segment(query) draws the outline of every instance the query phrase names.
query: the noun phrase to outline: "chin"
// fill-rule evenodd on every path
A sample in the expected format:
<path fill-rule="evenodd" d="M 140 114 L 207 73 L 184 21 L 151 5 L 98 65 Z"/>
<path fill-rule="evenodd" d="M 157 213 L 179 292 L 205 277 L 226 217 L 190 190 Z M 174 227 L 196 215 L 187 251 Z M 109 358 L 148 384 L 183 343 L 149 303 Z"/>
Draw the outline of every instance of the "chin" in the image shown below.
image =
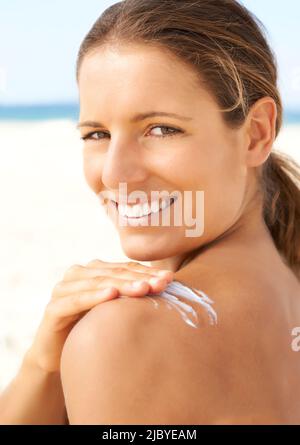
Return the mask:
<path fill-rule="evenodd" d="M 146 248 L 145 246 L 136 247 L 132 246 L 128 247 L 130 246 L 123 247 L 122 245 L 122 249 L 125 255 L 132 260 L 144 262 L 145 261 L 152 261 L 164 259 L 166 257 L 164 252 L 163 254 L 161 250 L 160 250 L 152 248 L 151 250 Z"/>
<path fill-rule="evenodd" d="M 170 256 L 167 247 L 167 243 L 164 245 L 159 245 L 162 243 L 152 241 L 148 243 L 145 239 L 145 243 L 140 239 L 133 240 L 128 237 L 125 241 L 125 239 L 121 240 L 122 249 L 125 255 L 129 258 L 133 260 L 140 261 L 151 261 L 160 260 Z"/>

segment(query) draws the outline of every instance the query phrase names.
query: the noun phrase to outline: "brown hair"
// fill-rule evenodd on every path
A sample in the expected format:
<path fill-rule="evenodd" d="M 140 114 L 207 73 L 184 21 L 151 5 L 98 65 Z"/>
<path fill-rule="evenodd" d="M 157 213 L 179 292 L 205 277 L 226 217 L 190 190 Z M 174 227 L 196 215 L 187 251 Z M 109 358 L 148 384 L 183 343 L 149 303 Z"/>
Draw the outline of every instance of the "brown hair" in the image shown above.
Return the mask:
<path fill-rule="evenodd" d="M 148 44 L 168 51 L 190 66 L 201 79 L 205 79 L 207 87 L 215 98 L 223 113 L 224 121 L 233 128 L 237 128 L 244 123 L 251 106 L 259 99 L 265 96 L 273 98 L 277 106 L 276 138 L 282 126 L 282 103 L 277 84 L 277 59 L 268 44 L 265 27 L 255 15 L 235 0 L 125 0 L 108 7 L 94 24 L 80 46 L 76 69 L 76 76 L 78 81 L 80 67 L 84 56 L 92 50 L 105 45 L 132 44 Z M 300 167 L 290 157 L 274 150 L 261 168 L 261 187 L 264 201 L 263 210 L 264 219 L 278 249 L 290 268 L 299 276 L 300 269 Z"/>

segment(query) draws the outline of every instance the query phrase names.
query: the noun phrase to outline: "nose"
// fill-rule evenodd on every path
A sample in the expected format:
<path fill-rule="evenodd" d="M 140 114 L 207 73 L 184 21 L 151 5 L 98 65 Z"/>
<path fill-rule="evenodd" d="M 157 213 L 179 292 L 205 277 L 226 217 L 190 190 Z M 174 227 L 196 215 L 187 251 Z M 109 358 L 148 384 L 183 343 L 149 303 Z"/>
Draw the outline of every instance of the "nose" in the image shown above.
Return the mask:
<path fill-rule="evenodd" d="M 119 183 L 140 184 L 146 180 L 147 176 L 147 169 L 143 162 L 142 153 L 138 146 L 120 143 L 120 141 L 110 145 L 106 153 L 102 171 L 102 182 L 106 188 L 111 190 L 119 188 Z"/>

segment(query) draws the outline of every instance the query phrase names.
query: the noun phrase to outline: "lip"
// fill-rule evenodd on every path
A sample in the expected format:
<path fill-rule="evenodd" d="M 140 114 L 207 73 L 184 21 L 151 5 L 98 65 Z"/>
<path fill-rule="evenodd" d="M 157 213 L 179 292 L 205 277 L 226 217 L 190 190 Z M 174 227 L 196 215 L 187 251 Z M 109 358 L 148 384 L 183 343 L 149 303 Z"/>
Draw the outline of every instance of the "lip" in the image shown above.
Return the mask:
<path fill-rule="evenodd" d="M 149 215 L 147 215 L 140 217 L 129 217 L 121 215 L 118 210 L 118 202 L 112 201 L 120 219 L 128 223 L 128 225 L 132 225 L 131 224 L 135 226 L 137 223 L 149 221 L 153 212 L 149 213 Z M 154 213 L 160 214 L 161 213 L 173 205 L 177 198 L 175 195 L 173 198 L 172 196 L 169 205 L 164 208 L 165 209 L 159 208 L 161 209 L 157 212 Z"/>
<path fill-rule="evenodd" d="M 149 197 L 148 200 L 144 200 L 139 202 L 140 205 L 145 205 L 143 204 L 147 203 L 151 202 L 152 198 L 153 197 Z M 119 205 L 120 199 L 109 199 L 113 202 L 112 203 Z M 170 197 L 172 199 L 174 198 L 176 200 L 178 196 L 176 194 Z M 127 195 L 124 199 L 124 204 L 127 204 Z"/>

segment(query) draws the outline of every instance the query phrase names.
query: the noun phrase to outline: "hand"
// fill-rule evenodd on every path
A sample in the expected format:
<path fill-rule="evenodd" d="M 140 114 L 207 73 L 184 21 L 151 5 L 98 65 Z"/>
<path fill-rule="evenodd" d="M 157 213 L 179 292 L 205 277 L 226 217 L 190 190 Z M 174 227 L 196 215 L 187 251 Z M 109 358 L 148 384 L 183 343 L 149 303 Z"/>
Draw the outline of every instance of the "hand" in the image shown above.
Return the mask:
<path fill-rule="evenodd" d="M 52 292 L 51 299 L 47 305 L 41 322 L 37 331 L 32 345 L 26 354 L 26 358 L 47 372 L 59 372 L 62 349 L 66 339 L 74 326 L 86 313 L 96 305 L 123 295 L 130 297 L 141 297 L 148 294 L 161 292 L 173 279 L 173 271 L 164 271 L 135 262 L 119 263 L 111 263 L 98 260 L 90 261 L 86 266 L 76 265 L 69 268 L 63 276 L 63 280 L 57 283 Z M 134 281 L 141 282 L 137 288 L 132 286 Z"/>

